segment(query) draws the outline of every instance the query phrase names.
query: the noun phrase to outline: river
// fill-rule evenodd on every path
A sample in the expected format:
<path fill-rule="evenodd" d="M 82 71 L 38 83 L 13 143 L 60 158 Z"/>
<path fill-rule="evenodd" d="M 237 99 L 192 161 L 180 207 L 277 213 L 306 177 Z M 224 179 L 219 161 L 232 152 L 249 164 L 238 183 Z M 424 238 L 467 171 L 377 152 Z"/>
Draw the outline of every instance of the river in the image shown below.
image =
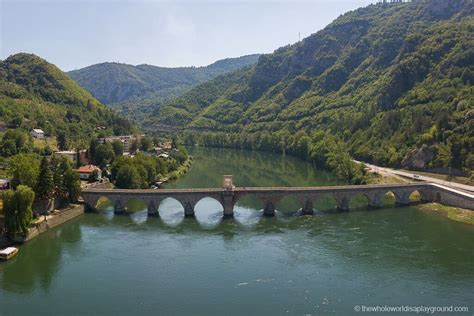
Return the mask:
<path fill-rule="evenodd" d="M 264 218 L 259 202 L 247 197 L 236 205 L 234 219 L 221 220 L 221 208 L 214 200 L 204 198 L 196 207 L 196 219 L 183 219 L 182 207 L 175 200 L 165 200 L 160 207 L 160 217 L 147 218 L 146 210 L 135 212 L 128 216 L 114 215 L 110 207 L 96 214 L 87 214 L 49 231 L 21 246 L 19 255 L 13 260 L 0 264 L 0 315 L 129 315 L 142 314 L 165 315 L 291 315 L 350 314 L 359 306 L 397 306 L 401 305 L 426 306 L 468 306 L 472 316 L 474 287 L 473 252 L 474 230 L 470 226 L 421 212 L 415 207 L 395 207 L 388 198 L 384 208 L 373 210 L 365 209 L 363 201 L 352 212 L 340 213 L 334 211 L 335 202 L 328 200 L 317 204 L 314 216 L 300 216 L 296 200 L 285 199 L 278 206 L 275 218 Z M 310 164 L 295 158 L 260 152 L 208 148 L 191 150 L 196 161 L 187 175 L 167 187 L 221 187 L 223 174 L 233 174 L 237 186 L 299 186 L 340 184 L 330 173 L 316 169 Z"/>

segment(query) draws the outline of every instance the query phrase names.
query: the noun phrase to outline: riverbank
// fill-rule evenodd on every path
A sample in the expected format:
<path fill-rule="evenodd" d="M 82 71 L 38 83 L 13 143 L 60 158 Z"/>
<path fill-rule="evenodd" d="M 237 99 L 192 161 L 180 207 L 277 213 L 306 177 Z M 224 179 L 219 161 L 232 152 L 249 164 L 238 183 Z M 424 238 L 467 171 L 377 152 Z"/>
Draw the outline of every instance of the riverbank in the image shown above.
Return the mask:
<path fill-rule="evenodd" d="M 184 163 L 180 165 L 177 169 L 167 174 L 163 179 L 165 179 L 167 180 L 162 182 L 165 182 L 171 180 L 175 180 L 187 173 L 191 167 L 193 162 L 193 158 L 192 156 L 188 156 L 188 157 L 184 162 Z"/>
<path fill-rule="evenodd" d="M 25 242 L 30 240 L 45 232 L 50 229 L 58 226 L 72 219 L 84 214 L 84 209 L 83 205 L 71 204 L 67 208 L 60 210 L 53 211 L 50 215 L 46 216 L 46 220 L 43 215 L 41 216 L 31 224 L 31 226 L 26 237 L 20 239 L 10 240 L 5 237 L 0 238 L 0 248 L 4 248 L 12 245 Z"/>
<path fill-rule="evenodd" d="M 417 208 L 423 212 L 433 214 L 447 218 L 450 220 L 463 223 L 470 225 L 474 225 L 474 211 L 466 209 L 448 206 L 437 203 L 427 203 L 418 205 Z M 400 176 L 390 174 L 382 172 L 379 173 L 375 172 L 370 172 L 368 178 L 368 184 L 381 184 L 404 183 L 408 183 L 409 180 Z M 420 198 L 419 194 L 415 194 L 411 197 L 417 200 Z"/>
<path fill-rule="evenodd" d="M 34 226 L 30 228 L 27 236 L 24 241 L 30 240 L 50 229 L 60 225 L 74 218 L 84 214 L 84 209 L 83 205 L 75 204 L 71 204 L 66 208 L 62 210 L 53 211 L 51 215 L 46 216 L 46 220 L 42 215 L 38 220 L 33 223 Z"/>
<path fill-rule="evenodd" d="M 423 204 L 417 207 L 424 212 L 441 216 L 448 218 L 454 221 L 463 223 L 471 225 L 474 225 L 474 212 L 470 210 L 443 205 L 436 203 L 429 203 Z"/>

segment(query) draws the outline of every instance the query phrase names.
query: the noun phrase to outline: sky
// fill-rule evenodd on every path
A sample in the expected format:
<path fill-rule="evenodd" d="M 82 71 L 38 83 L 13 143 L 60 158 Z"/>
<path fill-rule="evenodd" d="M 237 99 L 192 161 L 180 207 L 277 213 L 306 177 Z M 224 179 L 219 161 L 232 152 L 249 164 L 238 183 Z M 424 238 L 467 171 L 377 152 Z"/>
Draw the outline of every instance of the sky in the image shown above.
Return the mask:
<path fill-rule="evenodd" d="M 190 0 L 173 1 L 142 0 L 0 0 L 0 59 L 6 59 L 9 55 L 21 52 L 33 53 L 55 64 L 63 70 L 68 71 L 103 62 L 118 62 L 136 65 L 145 64 L 167 67 L 207 65 L 219 59 L 257 53 L 270 53 L 279 47 L 297 42 L 300 34 L 302 39 L 321 29 L 343 13 L 370 4 L 375 0 Z"/>

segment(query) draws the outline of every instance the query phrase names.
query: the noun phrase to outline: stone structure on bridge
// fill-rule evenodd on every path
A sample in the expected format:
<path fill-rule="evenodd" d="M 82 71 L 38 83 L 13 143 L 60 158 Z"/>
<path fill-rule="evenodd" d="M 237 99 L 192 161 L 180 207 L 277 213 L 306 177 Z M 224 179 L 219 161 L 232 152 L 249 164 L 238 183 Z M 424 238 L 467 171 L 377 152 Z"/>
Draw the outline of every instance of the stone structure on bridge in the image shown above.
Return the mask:
<path fill-rule="evenodd" d="M 428 183 L 395 184 L 391 185 L 356 185 L 320 187 L 233 187 L 231 176 L 224 176 L 224 188 L 143 190 L 101 189 L 86 189 L 81 192 L 87 210 L 95 210 L 99 199 L 104 197 L 112 201 L 116 213 L 124 213 L 128 201 L 132 199 L 138 199 L 143 201 L 147 207 L 149 216 L 158 216 L 158 209 L 161 202 L 167 198 L 172 198 L 180 202 L 184 209 L 184 217 L 194 217 L 194 210 L 197 203 L 204 198 L 213 198 L 222 205 L 224 217 L 233 217 L 235 205 L 240 198 L 251 195 L 261 200 L 264 216 L 274 216 L 276 209 L 277 203 L 286 196 L 292 196 L 299 200 L 303 214 L 313 214 L 313 206 L 317 200 L 327 196 L 334 197 L 337 203 L 337 208 L 342 211 L 348 211 L 350 199 L 361 194 L 367 197 L 369 207 L 379 207 L 385 194 L 389 192 L 394 194 L 397 205 L 408 205 L 410 194 L 418 190 L 422 202 L 429 202 L 434 201 L 449 205 L 470 209 L 474 209 L 474 196 L 469 194 L 434 184 Z"/>

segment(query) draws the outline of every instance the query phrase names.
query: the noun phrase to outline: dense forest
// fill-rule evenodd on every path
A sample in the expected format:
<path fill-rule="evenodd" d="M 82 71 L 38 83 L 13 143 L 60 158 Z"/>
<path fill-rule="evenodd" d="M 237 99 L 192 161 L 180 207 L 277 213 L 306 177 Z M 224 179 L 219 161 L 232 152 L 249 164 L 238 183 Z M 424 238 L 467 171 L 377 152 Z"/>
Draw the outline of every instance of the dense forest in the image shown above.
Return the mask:
<path fill-rule="evenodd" d="M 269 147 L 273 150 L 285 151 L 295 143 L 295 135 L 307 142 L 309 148 L 321 145 L 321 139 L 334 138 L 334 142 L 358 159 L 383 165 L 416 169 L 449 168 L 470 172 L 474 169 L 474 97 L 472 84 L 474 80 L 474 31 L 474 2 L 466 0 L 432 0 L 407 3 L 375 4 L 342 15 L 324 29 L 297 43 L 277 49 L 274 53 L 260 56 L 257 64 L 232 73 L 220 76 L 195 88 L 158 109 L 146 124 L 156 126 L 161 125 L 186 130 L 186 140 L 210 144 L 256 148 Z"/>
<path fill-rule="evenodd" d="M 121 117 L 96 100 L 93 96 L 79 86 L 58 68 L 39 57 L 31 54 L 20 53 L 9 57 L 5 60 L 0 62 L 0 121 L 7 126 L 12 137 L 16 139 L 23 139 L 32 128 L 39 128 L 44 130 L 47 135 L 56 136 L 60 135 L 76 145 L 86 144 L 100 126 L 102 134 L 125 134 L 130 133 L 133 127 L 129 121 Z M 16 133 L 11 129 L 17 129 Z"/>
<path fill-rule="evenodd" d="M 123 115 L 140 121 L 148 114 L 164 103 L 188 91 L 191 87 L 225 73 L 231 72 L 249 65 L 256 63 L 259 56 L 255 54 L 234 58 L 223 59 L 204 67 L 185 67 L 171 68 L 159 67 L 145 64 L 136 66 L 117 63 L 102 63 L 69 72 L 69 76 L 99 100 L 113 108 Z"/>

